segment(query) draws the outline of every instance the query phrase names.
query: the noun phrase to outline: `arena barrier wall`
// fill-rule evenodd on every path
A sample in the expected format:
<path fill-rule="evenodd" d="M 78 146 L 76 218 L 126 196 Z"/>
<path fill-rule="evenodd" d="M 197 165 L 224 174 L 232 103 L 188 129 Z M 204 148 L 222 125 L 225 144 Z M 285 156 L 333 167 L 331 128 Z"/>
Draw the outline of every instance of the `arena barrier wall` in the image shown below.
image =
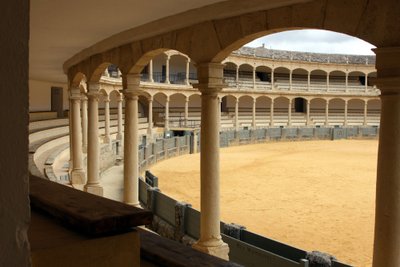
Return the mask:
<path fill-rule="evenodd" d="M 221 230 L 223 241 L 230 245 L 230 259 L 234 262 L 248 266 L 294 267 L 321 266 L 311 261 L 307 260 L 309 252 L 291 246 L 248 231 L 243 226 L 221 222 Z M 157 187 L 159 179 L 147 170 L 144 178 L 139 178 L 139 198 L 142 204 L 152 211 L 155 216 L 151 228 L 161 235 L 189 245 L 193 244 L 200 237 L 200 212 L 192 208 L 190 204 L 177 201 L 161 192 Z M 285 128 L 281 127 L 272 127 L 274 128 L 245 129 L 237 131 L 233 130 L 224 131 L 220 133 L 220 146 L 224 147 L 242 144 L 284 140 L 292 141 L 299 140 L 331 140 L 361 138 L 377 138 L 380 129 L 376 127 L 298 127 Z M 193 135 L 158 140 L 154 143 L 141 147 L 139 151 L 140 167 L 141 171 L 162 160 L 184 154 L 192 153 L 191 144 L 200 147 L 200 136 L 196 145 L 193 141 Z M 331 260 L 328 266 L 337 267 L 352 267 L 335 260 Z"/>

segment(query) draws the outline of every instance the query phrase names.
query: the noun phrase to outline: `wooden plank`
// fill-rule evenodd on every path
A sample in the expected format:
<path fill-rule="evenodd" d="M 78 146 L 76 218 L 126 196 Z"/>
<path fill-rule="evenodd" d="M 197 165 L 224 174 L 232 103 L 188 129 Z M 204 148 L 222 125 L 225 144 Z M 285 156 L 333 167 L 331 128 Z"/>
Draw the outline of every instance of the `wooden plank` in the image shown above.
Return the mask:
<path fill-rule="evenodd" d="M 32 209 L 43 212 L 54 218 L 67 227 L 71 228 L 89 235 L 102 235 L 130 230 L 132 227 L 151 224 L 152 218 L 152 212 L 138 208 L 115 201 L 84 192 L 31 175 L 30 178 L 30 200 Z"/>

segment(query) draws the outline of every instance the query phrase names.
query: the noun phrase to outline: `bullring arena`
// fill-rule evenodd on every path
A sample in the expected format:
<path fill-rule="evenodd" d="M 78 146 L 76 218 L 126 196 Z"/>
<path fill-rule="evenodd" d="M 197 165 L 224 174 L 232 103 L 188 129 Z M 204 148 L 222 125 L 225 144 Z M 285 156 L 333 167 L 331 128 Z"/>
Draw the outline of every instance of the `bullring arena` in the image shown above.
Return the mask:
<path fill-rule="evenodd" d="M 230 245 L 229 259 L 247 266 L 261 266 L 263 261 L 282 261 L 275 266 L 291 262 L 297 266 L 307 263 L 307 252 L 317 250 L 337 257 L 332 266 L 370 266 L 372 262 L 374 199 L 378 133 L 380 121 L 380 91 L 371 82 L 376 76 L 375 57 L 306 53 L 244 47 L 232 53 L 224 62 L 223 71 L 225 86 L 218 95 L 218 108 L 214 110 L 218 116 L 219 142 L 221 148 L 221 195 L 220 200 L 222 241 Z M 110 65 L 100 74 L 98 116 L 87 105 L 92 100 L 84 76 L 70 92 L 71 109 L 70 120 L 52 118 L 57 112 L 31 112 L 30 139 L 33 164 L 30 170 L 34 175 L 111 199 L 150 209 L 156 217 L 149 228 L 164 236 L 191 245 L 200 237 L 200 160 L 202 139 L 201 96 L 192 85 L 197 83 L 197 70 L 189 57 L 176 51 L 168 50 L 151 59 L 140 75 L 140 87 L 143 93 L 137 96 L 137 106 L 128 107 L 126 101 L 133 98 L 120 93 L 122 86 L 121 73 L 116 66 Z M 136 130 L 127 126 L 127 116 L 132 116 L 136 111 L 139 118 Z M 219 206 L 215 199 L 208 204 L 212 210 Z M 137 183 L 131 179 L 132 175 L 144 177 Z M 138 162 L 137 168 L 125 162 Z M 73 130 L 68 136 L 68 123 Z M 99 144 L 92 143 L 99 136 Z M 38 84 L 32 82 L 33 91 Z M 211 149 L 208 157 L 215 155 Z M 258 259 L 250 253 L 258 253 Z"/>

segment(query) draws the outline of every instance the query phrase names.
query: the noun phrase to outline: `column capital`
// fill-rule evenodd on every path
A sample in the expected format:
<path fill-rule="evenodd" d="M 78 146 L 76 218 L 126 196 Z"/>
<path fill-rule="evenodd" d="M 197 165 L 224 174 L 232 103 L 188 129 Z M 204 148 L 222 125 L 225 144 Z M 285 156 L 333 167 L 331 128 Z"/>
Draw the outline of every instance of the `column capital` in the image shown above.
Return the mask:
<path fill-rule="evenodd" d="M 102 94 L 100 92 L 96 91 L 89 91 L 87 94 L 88 99 L 90 99 L 99 100 L 99 99 Z"/>
<path fill-rule="evenodd" d="M 88 92 L 100 91 L 100 87 L 101 87 L 99 82 L 88 82 Z"/>
<path fill-rule="evenodd" d="M 103 99 L 104 102 L 109 103 L 110 101 L 110 96 L 109 95 L 105 95 Z"/>
<path fill-rule="evenodd" d="M 201 63 L 197 65 L 197 72 L 199 83 L 194 85 L 194 87 L 199 89 L 202 93 L 211 94 L 216 94 L 223 89 L 222 88 L 226 86 L 223 81 L 223 72 L 224 64 L 218 63 Z"/>
<path fill-rule="evenodd" d="M 123 100 L 123 94 L 122 93 L 118 95 L 117 98 L 117 102 L 122 102 Z"/>
<path fill-rule="evenodd" d="M 88 98 L 86 94 L 87 93 L 81 93 L 81 101 L 83 101 L 83 102 L 88 100 Z"/>
<path fill-rule="evenodd" d="M 154 98 L 153 95 L 151 95 L 147 98 L 149 102 L 153 102 Z"/>
<path fill-rule="evenodd" d="M 382 95 L 387 94 L 400 93 L 400 61 L 398 60 L 400 57 L 400 47 L 387 47 L 383 48 L 379 48 L 373 49 L 376 55 L 376 60 L 377 78 L 373 81 L 378 87 L 381 91 Z"/>

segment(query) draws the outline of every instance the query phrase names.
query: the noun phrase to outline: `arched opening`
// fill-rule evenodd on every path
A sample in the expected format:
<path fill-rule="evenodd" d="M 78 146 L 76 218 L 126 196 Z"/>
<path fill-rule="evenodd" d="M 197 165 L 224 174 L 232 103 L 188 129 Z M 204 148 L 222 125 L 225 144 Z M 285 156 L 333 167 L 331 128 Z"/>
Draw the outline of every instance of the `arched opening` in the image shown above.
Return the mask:
<path fill-rule="evenodd" d="M 274 85 L 278 87 L 279 90 L 289 90 L 290 71 L 288 68 L 283 67 L 279 67 L 274 69 Z"/>
<path fill-rule="evenodd" d="M 310 102 L 310 118 L 313 123 L 313 125 L 318 126 L 328 125 L 326 114 L 326 100 L 322 98 L 313 98 Z"/>
<path fill-rule="evenodd" d="M 327 86 L 327 73 L 326 71 L 317 69 L 318 70 L 312 70 L 310 73 L 310 90 L 317 91 L 322 91 L 326 90 Z"/>
<path fill-rule="evenodd" d="M 224 68 L 223 73 L 225 81 L 228 85 L 228 87 L 236 87 L 237 83 L 237 65 L 234 63 L 230 62 L 226 62 Z"/>
<path fill-rule="evenodd" d="M 252 120 L 253 113 L 252 107 L 253 109 L 253 104 L 254 102 L 252 97 L 244 95 L 244 96 L 239 97 L 239 123 L 240 127 L 251 127 L 253 121 Z"/>
<path fill-rule="evenodd" d="M 170 127 L 177 127 L 181 128 L 185 126 L 185 108 L 186 96 L 180 93 L 177 93 L 170 96 L 169 113 L 169 123 Z"/>
<path fill-rule="evenodd" d="M 266 127 L 270 125 L 270 118 L 271 98 L 270 98 L 266 96 L 261 96 L 256 98 L 256 106 L 257 116 L 256 121 L 257 119 L 257 125 L 260 127 Z"/>
<path fill-rule="evenodd" d="M 350 71 L 348 75 L 348 84 L 349 90 L 356 91 L 361 91 L 365 90 L 365 87 L 366 77 L 365 73 L 358 71 Z"/>
<path fill-rule="evenodd" d="M 348 121 L 347 125 L 352 126 L 359 126 L 363 125 L 364 121 L 364 109 L 365 101 L 361 99 L 350 99 L 348 102 Z"/>
<path fill-rule="evenodd" d="M 298 91 L 304 91 L 308 89 L 308 71 L 304 69 L 298 68 L 297 68 L 292 71 L 292 89 Z"/>
<path fill-rule="evenodd" d="M 339 126 L 345 125 L 344 124 L 344 117 L 345 101 L 344 99 L 336 98 L 332 99 L 330 99 L 329 104 L 329 115 L 330 125 Z"/>
<path fill-rule="evenodd" d="M 367 102 L 368 106 L 367 105 L 368 121 L 368 125 L 378 127 L 380 122 L 381 106 L 381 100 L 379 99 L 372 99 Z"/>
<path fill-rule="evenodd" d="M 346 73 L 343 71 L 333 71 L 329 73 L 329 90 L 336 91 L 345 91 L 346 81 Z"/>
<path fill-rule="evenodd" d="M 169 65 L 170 63 L 170 69 L 169 80 L 171 84 L 186 84 L 186 70 L 188 62 L 188 58 L 183 56 L 184 55 L 176 54 L 172 54 L 170 57 Z"/>

